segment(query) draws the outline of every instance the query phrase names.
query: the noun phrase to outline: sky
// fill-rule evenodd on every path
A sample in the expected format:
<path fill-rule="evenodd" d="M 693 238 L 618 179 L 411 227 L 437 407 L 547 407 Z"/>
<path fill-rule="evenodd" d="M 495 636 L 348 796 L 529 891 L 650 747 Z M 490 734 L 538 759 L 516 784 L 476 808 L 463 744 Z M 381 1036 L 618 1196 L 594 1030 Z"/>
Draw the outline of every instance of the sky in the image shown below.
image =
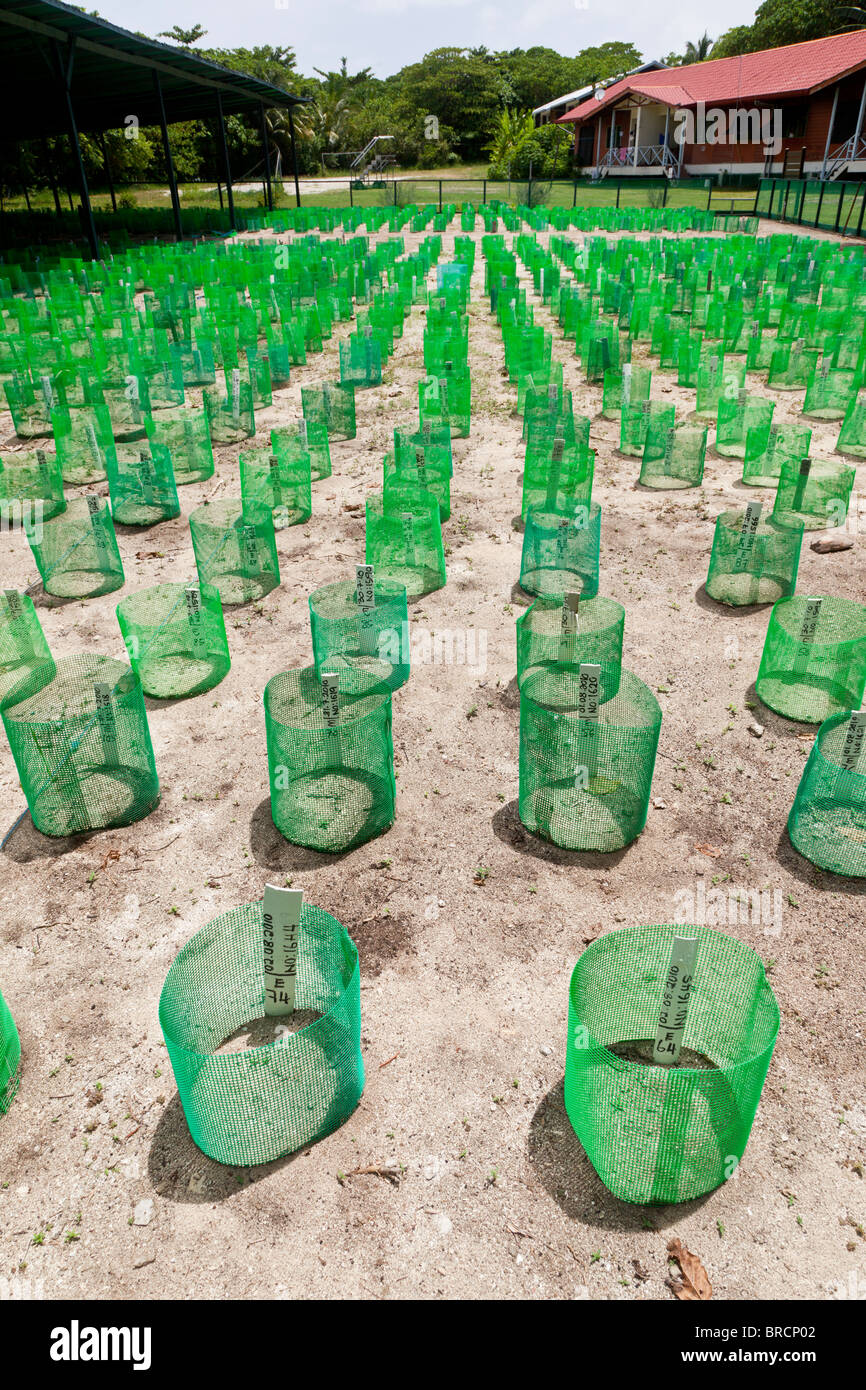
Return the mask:
<path fill-rule="evenodd" d="M 664 0 L 638 8 L 631 0 L 144 0 L 82 0 L 87 9 L 97 9 L 102 17 L 125 28 L 141 30 L 152 37 L 176 24 L 187 29 L 200 22 L 208 31 L 203 45 L 217 47 L 250 47 L 260 44 L 294 47 L 301 72 L 311 76 L 313 68 L 337 69 L 344 54 L 352 72 L 369 66 L 378 77 L 385 77 L 437 47 L 456 46 L 504 50 L 542 45 L 571 57 L 584 48 L 615 40 L 632 41 L 647 60 L 683 50 L 687 41 L 697 41 L 706 29 L 714 39 L 734 25 L 751 23 L 759 0 L 728 0 L 722 10 L 694 0 Z"/>

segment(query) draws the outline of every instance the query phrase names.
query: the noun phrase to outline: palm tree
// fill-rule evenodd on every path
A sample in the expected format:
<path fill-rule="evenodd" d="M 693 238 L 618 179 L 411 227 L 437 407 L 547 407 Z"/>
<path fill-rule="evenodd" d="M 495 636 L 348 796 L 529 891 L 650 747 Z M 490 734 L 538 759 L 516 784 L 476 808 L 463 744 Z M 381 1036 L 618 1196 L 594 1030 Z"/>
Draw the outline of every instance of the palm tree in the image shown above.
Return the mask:
<path fill-rule="evenodd" d="M 687 43 L 682 63 L 686 65 L 704 62 L 708 59 L 714 40 L 705 32 L 696 44 L 690 41 Z"/>

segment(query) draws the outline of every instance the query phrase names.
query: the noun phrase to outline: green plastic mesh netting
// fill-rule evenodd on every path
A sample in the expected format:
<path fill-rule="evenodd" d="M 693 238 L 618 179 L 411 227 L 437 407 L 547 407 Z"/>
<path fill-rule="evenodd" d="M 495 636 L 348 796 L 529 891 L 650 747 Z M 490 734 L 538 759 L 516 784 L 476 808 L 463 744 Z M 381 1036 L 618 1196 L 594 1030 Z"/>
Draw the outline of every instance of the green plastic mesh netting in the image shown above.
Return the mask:
<path fill-rule="evenodd" d="M 139 443 L 113 446 L 106 450 L 106 458 L 112 514 L 116 523 L 132 526 L 150 526 L 179 515 L 180 507 L 173 473 L 170 453 L 164 446 L 144 440 Z"/>
<path fill-rule="evenodd" d="M 393 764 L 391 692 L 371 682 L 370 689 L 356 693 L 340 690 L 338 708 L 331 726 L 323 704 L 322 681 L 314 666 L 280 673 L 269 681 L 264 693 L 272 819 L 276 827 L 289 841 L 315 850 L 333 853 L 346 851 L 382 833 L 394 823 L 396 792 Z"/>
<path fill-rule="evenodd" d="M 741 606 L 772 602 L 793 593 L 796 583 L 803 532 L 802 527 L 782 526 L 774 518 L 755 513 L 751 503 L 745 514 L 739 511 L 725 512 L 717 518 L 706 586 L 707 594 L 717 601 L 733 606 Z"/>
<path fill-rule="evenodd" d="M 10 1011 L 1 993 L 0 995 L 0 1113 L 6 1114 L 18 1090 L 21 1050 L 18 1032 Z"/>
<path fill-rule="evenodd" d="M 803 407 L 803 414 L 812 418 L 832 420 L 843 420 L 851 399 L 856 393 L 856 374 L 854 370 L 843 368 L 834 368 L 830 357 L 825 357 L 821 364 L 817 366 L 809 381 Z"/>
<path fill-rule="evenodd" d="M 747 433 L 742 482 L 751 486 L 776 486 L 780 475 L 783 461 L 787 459 L 800 460 L 808 455 L 812 432 L 811 428 L 802 425 L 772 425 L 766 435 L 762 429 Z"/>
<path fill-rule="evenodd" d="M 516 621 L 517 663 L 517 684 L 521 689 L 526 679 L 538 671 L 565 666 L 575 668 L 586 662 L 600 665 L 600 683 L 599 700 L 603 702 L 613 697 L 619 687 L 626 610 L 616 601 L 601 595 L 580 601 L 576 594 L 560 597 L 538 597 Z"/>
<path fill-rule="evenodd" d="M 759 955 L 736 939 L 705 927 L 661 925 L 614 930 L 594 941 L 577 961 L 569 987 L 569 1019 L 565 1072 L 565 1106 L 574 1130 L 601 1181 L 620 1200 L 643 1204 L 665 1204 L 695 1199 L 731 1177 L 745 1150 L 778 1034 L 780 1013 Z M 661 1066 L 650 1060 L 675 936 L 697 937 L 699 946 L 679 1066 Z"/>
<path fill-rule="evenodd" d="M 263 904 L 258 902 L 241 906 L 212 920 L 182 948 L 168 971 L 159 1002 L 160 1022 L 187 1123 L 194 1141 L 208 1157 L 225 1164 L 252 1165 L 272 1161 L 320 1139 L 344 1123 L 358 1104 L 365 1081 L 360 1045 L 360 974 L 357 950 L 342 925 L 322 909 L 304 903 L 301 914 L 294 1014 L 264 1018 L 265 982 L 263 967 Z"/>
<path fill-rule="evenodd" d="M 445 586 L 447 578 L 438 498 L 430 492 L 395 480 L 392 476 L 385 491 L 366 494 L 366 562 L 405 587 L 409 598 L 416 598 Z"/>
<path fill-rule="evenodd" d="M 145 693 L 155 698 L 183 698 L 210 690 L 226 676 L 231 664 L 219 591 L 211 584 L 162 583 L 131 595 L 117 605 L 116 614 L 132 668 L 137 673 Z"/>
<path fill-rule="evenodd" d="M 386 454 L 383 461 L 383 481 L 386 492 L 391 483 L 406 483 L 418 490 L 432 493 L 438 500 L 441 521 L 449 520 L 451 512 L 451 498 L 450 494 L 451 472 L 447 461 L 426 459 L 423 448 L 410 449 L 403 446 L 395 453 Z"/>
<path fill-rule="evenodd" d="M 57 659 L 53 665 L 37 669 L 33 677 L 45 676 L 40 687 L 15 704 L 7 704 L 2 711 L 3 723 L 35 827 L 47 835 L 60 836 L 129 824 L 146 816 L 159 802 L 159 790 L 141 684 L 134 672 L 123 663 L 104 656 L 81 654 Z"/>
<path fill-rule="evenodd" d="M 211 442 L 218 445 L 237 443 L 254 436 L 256 431 L 252 389 L 250 382 L 236 377 L 226 392 L 218 385 L 205 387 L 203 391 L 204 408 Z"/>
<path fill-rule="evenodd" d="M 241 452 L 239 456 L 241 493 L 244 500 L 259 500 L 271 509 L 275 530 L 303 523 L 310 518 L 312 510 L 310 455 L 300 448 L 300 441 L 296 439 L 294 448 L 260 448 Z"/>
<path fill-rule="evenodd" d="M 841 527 L 847 516 L 850 498 L 856 475 L 856 467 L 837 460 L 810 458 L 796 459 L 787 457 L 782 463 L 772 516 L 782 525 L 801 525 L 807 530 Z"/>
<path fill-rule="evenodd" d="M 63 480 L 69 484 L 90 486 L 107 478 L 106 451 L 114 446 L 110 413 L 104 404 L 72 408 L 56 408 L 51 415 L 58 462 Z"/>
<path fill-rule="evenodd" d="M 627 846 L 643 829 L 646 819 L 662 715 L 656 696 L 635 676 L 622 668 L 616 696 L 597 705 L 596 716 L 591 718 L 592 703 L 585 704 L 587 667 L 562 666 L 541 668 L 525 677 L 520 692 L 519 816 L 526 828 L 565 849 L 610 852 Z"/>
<path fill-rule="evenodd" d="M 124 582 L 124 573 L 108 501 L 92 495 L 70 499 L 65 511 L 28 532 L 28 538 L 46 593 L 56 597 L 80 599 L 99 596 L 120 588 Z"/>
<path fill-rule="evenodd" d="M 354 386 L 349 383 L 326 382 L 318 386 L 301 387 L 303 414 L 308 423 L 326 426 L 329 440 L 348 440 L 356 438 L 356 424 Z"/>
<path fill-rule="evenodd" d="M 168 449 L 175 482 L 179 486 L 209 479 L 213 474 L 215 468 L 206 408 L 196 409 L 184 407 L 163 411 L 146 422 L 146 432 L 151 443 Z"/>
<path fill-rule="evenodd" d="M 62 480 L 56 454 L 43 449 L 33 449 L 14 453 L 8 452 L 0 456 L 0 521 L 7 527 L 24 523 L 25 518 L 48 520 L 65 510 L 66 504 Z"/>
<path fill-rule="evenodd" d="M 532 507 L 526 517 L 519 583 L 525 592 L 535 595 L 560 596 L 567 592 L 575 592 L 588 599 L 598 593 L 601 520 L 601 509 L 598 503 L 578 505 L 568 512 L 554 512 Z"/>
<path fill-rule="evenodd" d="M 14 590 L 0 591 L 0 704 L 13 703 L 22 698 L 30 687 L 34 672 L 53 660 L 31 597 Z"/>
<path fill-rule="evenodd" d="M 619 452 L 627 456 L 642 457 L 650 428 L 656 433 L 664 435 L 675 426 L 675 407 L 655 401 L 645 401 L 632 404 L 622 403 Z"/>
<path fill-rule="evenodd" d="M 406 590 L 404 585 L 383 577 L 376 577 L 372 582 L 372 607 L 368 599 L 360 606 L 358 585 L 347 581 L 337 581 L 321 587 L 310 594 L 309 603 L 314 664 L 318 672 L 337 672 L 343 690 L 365 689 L 371 680 L 393 691 L 404 685 L 410 676 L 410 647 Z"/>
<path fill-rule="evenodd" d="M 860 707 L 866 685 L 866 607 L 854 601 L 835 596 L 817 597 L 793 596 L 779 601 L 772 609 L 756 684 L 756 692 L 763 703 L 785 718 L 811 723 L 821 723 L 833 714 Z"/>
<path fill-rule="evenodd" d="M 755 439 L 769 437 L 775 403 L 762 397 L 744 394 L 741 398 L 730 399 L 722 395 L 718 404 L 715 449 L 720 456 L 744 459 L 750 433 Z"/>
<path fill-rule="evenodd" d="M 836 444 L 837 451 L 861 458 L 866 457 L 866 390 L 860 389 L 849 404 Z"/>
<path fill-rule="evenodd" d="M 546 447 L 527 448 L 524 461 L 521 515 L 525 522 L 530 509 L 535 508 L 549 512 L 573 513 L 578 505 L 590 506 L 595 462 L 595 451 L 580 444 L 568 445 L 561 438 L 545 441 Z"/>
<path fill-rule="evenodd" d="M 659 490 L 685 488 L 698 486 L 702 483 L 707 443 L 707 427 L 684 425 L 676 427 L 666 422 L 658 422 L 651 417 L 646 436 L 639 480 L 641 485 Z"/>
<path fill-rule="evenodd" d="M 788 822 L 789 836 L 794 847 L 811 862 L 836 874 L 866 878 L 866 712 L 843 712 L 828 719 L 820 728 L 802 776 Z"/>
<path fill-rule="evenodd" d="M 310 459 L 311 480 L 315 481 L 330 477 L 332 472 L 327 426 L 323 423 L 309 422 L 302 418 L 291 427 L 281 427 L 270 430 L 271 447 L 277 452 L 288 451 L 290 457 L 295 457 L 297 449 L 307 453 Z"/>
<path fill-rule="evenodd" d="M 261 599 L 280 584 L 280 574 L 271 509 L 262 502 L 251 500 L 222 499 L 201 506 L 190 514 L 189 524 L 198 573 L 201 581 L 216 586 L 224 605 L 246 604 Z"/>

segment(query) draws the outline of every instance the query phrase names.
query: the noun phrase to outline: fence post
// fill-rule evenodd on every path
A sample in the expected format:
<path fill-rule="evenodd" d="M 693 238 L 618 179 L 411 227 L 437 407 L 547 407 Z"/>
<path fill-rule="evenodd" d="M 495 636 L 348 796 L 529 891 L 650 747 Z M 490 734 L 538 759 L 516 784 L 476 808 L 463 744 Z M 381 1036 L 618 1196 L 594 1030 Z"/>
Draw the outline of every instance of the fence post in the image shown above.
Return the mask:
<path fill-rule="evenodd" d="M 838 232 L 842 208 L 844 200 L 846 184 L 842 183 L 840 187 L 840 195 L 834 225 L 834 232 Z"/>
<path fill-rule="evenodd" d="M 397 191 L 396 184 L 397 180 L 394 177 L 393 183 L 394 195 L 393 200 L 393 204 L 396 208 L 397 204 Z"/>
<path fill-rule="evenodd" d="M 483 181 L 482 199 L 482 203 L 486 204 L 487 199 L 486 195 L 487 183 L 486 177 Z"/>
<path fill-rule="evenodd" d="M 808 180 L 803 176 L 801 180 L 801 194 L 799 202 L 798 215 L 797 221 L 798 225 L 802 225 L 803 218 L 805 207 L 805 200 L 808 189 Z"/>
<path fill-rule="evenodd" d="M 663 191 L 662 208 L 666 207 L 668 192 L 668 181 L 666 177 L 664 177 L 663 187 Z"/>
<path fill-rule="evenodd" d="M 438 184 L 439 194 L 439 204 L 438 209 L 441 214 L 442 210 L 442 180 L 440 179 Z"/>
<path fill-rule="evenodd" d="M 349 180 L 349 197 L 350 207 L 354 207 L 353 198 L 353 188 L 351 175 L 350 173 Z"/>
<path fill-rule="evenodd" d="M 866 194 L 862 194 L 862 184 L 861 186 L 861 200 L 860 213 L 858 221 L 856 234 L 859 238 L 861 235 L 862 227 L 864 216 L 864 211 L 866 211 Z"/>
<path fill-rule="evenodd" d="M 814 225 L 817 229 L 818 226 L 824 195 L 826 185 L 824 180 L 821 180 L 821 188 L 819 196 Z"/>
<path fill-rule="evenodd" d="M 616 194 L 616 203 L 615 205 L 618 210 L 620 204 L 621 180 L 617 183 Z"/>
<path fill-rule="evenodd" d="M 713 187 L 712 182 L 712 178 L 710 175 L 709 184 L 707 206 L 707 211 L 711 210 L 711 204 Z"/>
<path fill-rule="evenodd" d="M 576 206 L 577 184 L 577 179 L 576 176 L 574 180 L 573 195 L 573 199 L 572 208 L 574 209 Z"/>

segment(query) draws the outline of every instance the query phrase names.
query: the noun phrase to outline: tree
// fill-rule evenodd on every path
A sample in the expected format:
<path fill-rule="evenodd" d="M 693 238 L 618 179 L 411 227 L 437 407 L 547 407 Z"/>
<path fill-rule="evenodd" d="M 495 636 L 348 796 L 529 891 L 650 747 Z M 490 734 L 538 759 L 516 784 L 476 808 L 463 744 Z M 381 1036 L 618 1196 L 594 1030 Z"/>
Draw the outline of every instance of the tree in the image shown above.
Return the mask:
<path fill-rule="evenodd" d="M 803 42 L 837 33 L 847 27 L 845 16 L 852 7 L 837 0 L 765 0 L 757 9 L 753 26 L 739 26 L 722 35 L 713 48 L 713 57 L 726 57 Z"/>
<path fill-rule="evenodd" d="M 696 44 L 690 41 L 686 44 L 686 48 L 682 61 L 684 65 L 700 63 L 706 61 L 710 55 L 710 51 L 713 47 L 713 41 L 705 31 Z"/>
<path fill-rule="evenodd" d="M 208 32 L 199 23 L 190 28 L 185 29 L 175 24 L 170 31 L 160 31 L 157 36 L 168 38 L 182 47 L 191 47 Z"/>

